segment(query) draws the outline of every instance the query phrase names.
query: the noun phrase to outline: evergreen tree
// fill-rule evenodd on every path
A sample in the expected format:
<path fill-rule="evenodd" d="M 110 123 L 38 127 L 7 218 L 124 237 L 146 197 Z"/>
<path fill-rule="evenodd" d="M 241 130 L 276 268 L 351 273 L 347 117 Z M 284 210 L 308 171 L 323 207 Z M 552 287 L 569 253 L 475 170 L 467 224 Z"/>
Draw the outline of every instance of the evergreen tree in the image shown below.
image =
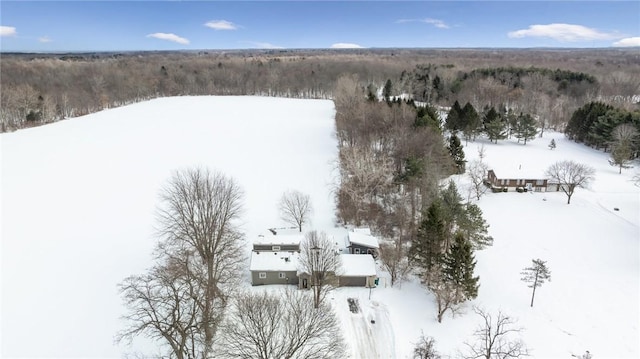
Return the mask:
<path fill-rule="evenodd" d="M 443 216 L 443 211 L 441 202 L 436 200 L 429 206 L 417 231 L 415 240 L 413 242 L 409 252 L 409 256 L 414 264 L 425 272 L 429 272 L 435 267 L 439 267 L 442 261 L 444 249 L 444 244 L 447 230 Z"/>
<path fill-rule="evenodd" d="M 484 121 L 485 131 L 489 137 L 490 141 L 495 141 L 496 144 L 498 140 L 505 139 L 507 135 L 506 130 L 506 123 L 500 116 L 493 106 L 491 107 L 484 117 Z"/>
<path fill-rule="evenodd" d="M 446 251 L 450 248 L 453 235 L 455 231 L 456 225 L 459 220 L 464 214 L 464 209 L 462 203 L 462 199 L 454 182 L 450 180 L 447 188 L 441 191 L 440 198 L 442 205 L 442 217 L 446 228 L 445 237 L 444 250 Z"/>
<path fill-rule="evenodd" d="M 456 134 L 450 135 L 448 148 L 452 158 L 456 166 L 457 174 L 464 173 L 466 160 L 465 159 L 465 155 L 460 140 Z"/>
<path fill-rule="evenodd" d="M 463 129 L 463 133 L 466 141 L 475 139 L 481 130 L 481 122 L 480 117 L 475 109 L 471 103 L 467 102 L 462 110 L 462 116 L 464 125 Z"/>
<path fill-rule="evenodd" d="M 421 127 L 429 127 L 433 129 L 439 133 L 441 132 L 441 127 L 440 118 L 436 110 L 433 106 L 427 105 L 425 106 L 417 107 L 416 118 L 414 122 L 414 127 L 418 128 Z"/>
<path fill-rule="evenodd" d="M 452 284 L 456 288 L 461 291 L 463 295 L 461 299 L 466 300 L 470 300 L 477 297 L 479 285 L 479 277 L 474 275 L 474 271 L 476 263 L 473 253 L 471 244 L 464 237 L 463 233 L 457 233 L 450 251 L 444 256 L 443 261 L 442 273 L 445 281 Z"/>
<path fill-rule="evenodd" d="M 552 150 L 556 148 L 556 143 L 554 139 L 551 139 L 551 141 L 549 145 L 547 146 Z"/>
<path fill-rule="evenodd" d="M 565 132 L 569 138 L 579 142 L 587 142 L 589 145 L 594 139 L 591 135 L 592 128 L 597 121 L 599 117 L 605 115 L 608 111 L 613 109 L 612 105 L 608 105 L 601 102 L 591 102 L 578 109 L 574 112 L 565 129 Z"/>
<path fill-rule="evenodd" d="M 464 214 L 458 222 L 458 228 L 472 245 L 474 250 L 480 250 L 488 246 L 491 246 L 493 242 L 493 238 L 487 234 L 489 226 L 482 216 L 484 214 L 478 205 L 471 203 L 466 203 Z"/>
<path fill-rule="evenodd" d="M 383 96 L 384 100 L 388 103 L 390 103 L 390 99 L 392 91 L 392 83 L 390 79 L 387 79 L 383 89 Z"/>
<path fill-rule="evenodd" d="M 516 135 L 520 130 L 519 125 L 520 125 L 518 119 L 520 118 L 514 114 L 512 110 L 508 110 L 505 115 L 508 127 L 508 138 L 511 138 L 512 135 Z"/>
<path fill-rule="evenodd" d="M 546 280 L 551 280 L 551 275 L 549 270 L 546 265 L 546 261 L 539 259 L 532 259 L 532 267 L 527 267 L 520 273 L 524 276 L 520 279 L 528 284 L 529 282 L 529 287 L 533 289 L 531 301 L 531 307 L 533 307 L 536 288 L 542 286 Z"/>
<path fill-rule="evenodd" d="M 451 131 L 454 132 L 461 130 L 461 121 L 462 109 L 458 101 L 456 100 L 448 113 L 447 118 L 445 124 L 446 128 Z"/>
<path fill-rule="evenodd" d="M 527 141 L 535 139 L 538 133 L 536 122 L 534 118 L 529 114 L 522 114 L 521 112 L 517 119 L 518 124 L 517 125 L 516 137 L 519 143 L 522 138 L 526 146 Z"/>

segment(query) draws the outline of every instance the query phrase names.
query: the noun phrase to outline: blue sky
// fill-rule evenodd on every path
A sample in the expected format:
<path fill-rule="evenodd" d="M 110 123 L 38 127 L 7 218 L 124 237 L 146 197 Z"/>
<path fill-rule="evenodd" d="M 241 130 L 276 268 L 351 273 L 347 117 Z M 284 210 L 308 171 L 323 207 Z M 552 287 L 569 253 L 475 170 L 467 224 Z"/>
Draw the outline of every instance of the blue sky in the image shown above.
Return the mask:
<path fill-rule="evenodd" d="M 454 48 L 485 47 L 514 48 L 544 47 L 577 48 L 624 46 L 640 46 L 640 1 L 395 1 L 391 2 L 375 1 L 282 1 L 234 2 L 212 1 L 23 1 L 2 0 L 0 4 L 0 51 L 96 51 L 232 49 L 275 48 L 324 48 L 353 47 L 376 48 L 404 47 L 409 48 Z"/>

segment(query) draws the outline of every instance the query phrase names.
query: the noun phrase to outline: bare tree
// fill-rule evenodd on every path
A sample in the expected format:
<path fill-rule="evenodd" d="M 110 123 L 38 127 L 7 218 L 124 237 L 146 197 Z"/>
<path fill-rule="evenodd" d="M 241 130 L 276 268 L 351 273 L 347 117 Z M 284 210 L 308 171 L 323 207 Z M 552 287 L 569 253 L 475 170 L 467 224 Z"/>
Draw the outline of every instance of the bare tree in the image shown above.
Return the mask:
<path fill-rule="evenodd" d="M 586 188 L 594 178 L 595 174 L 595 169 L 587 165 L 568 160 L 556 162 L 548 168 L 545 174 L 550 179 L 558 184 L 560 188 L 568 197 L 567 204 L 570 204 L 571 197 L 573 194 L 576 188 Z"/>
<path fill-rule="evenodd" d="M 432 270 L 423 274 L 423 281 L 435 296 L 437 307 L 437 319 L 439 323 L 441 323 L 445 313 L 449 310 L 453 317 L 460 312 L 462 303 L 466 300 L 465 296 L 461 287 L 452 282 L 445 280 L 444 276 L 440 268 L 434 267 Z"/>
<path fill-rule="evenodd" d="M 523 276 L 521 280 L 527 283 L 529 283 L 529 287 L 533 289 L 530 306 L 533 307 L 534 300 L 536 288 L 542 286 L 547 280 L 551 281 L 551 273 L 546 265 L 546 261 L 539 259 L 532 259 L 532 267 L 526 267 L 521 273 Z"/>
<path fill-rule="evenodd" d="M 614 128 L 612 132 L 613 140 L 611 144 L 611 156 L 609 163 L 613 166 L 619 166 L 619 172 L 620 174 L 623 168 L 631 168 L 630 163 L 633 157 L 633 146 L 638 134 L 637 130 L 631 123 L 623 123 Z"/>
<path fill-rule="evenodd" d="M 159 233 L 164 240 L 162 249 L 168 253 L 191 252 L 198 264 L 197 280 L 203 291 L 202 297 L 198 298 L 201 309 L 204 352 L 204 356 L 208 358 L 216 331 L 231 292 L 237 285 L 244 262 L 243 237 L 236 222 L 241 214 L 242 191 L 234 180 L 220 173 L 211 173 L 207 170 L 189 169 L 176 172 L 161 194 L 162 204 L 158 211 Z"/>
<path fill-rule="evenodd" d="M 360 226 L 362 218 L 361 213 L 368 203 L 372 201 L 375 193 L 381 191 L 392 183 L 393 177 L 393 165 L 391 159 L 385 155 L 372 150 L 370 147 L 365 148 L 359 147 L 354 147 L 344 148 L 340 151 L 341 185 L 340 191 L 347 196 L 355 207 L 355 212 L 354 225 Z"/>
<path fill-rule="evenodd" d="M 391 279 L 391 284 L 392 286 L 399 281 L 404 279 L 410 271 L 411 269 L 407 255 L 408 250 L 402 243 L 394 244 L 382 243 L 380 250 L 380 258 L 382 262 L 382 266 L 389 272 Z"/>
<path fill-rule="evenodd" d="M 279 208 L 282 219 L 288 223 L 296 225 L 301 233 L 303 224 L 308 222 L 309 216 L 312 210 L 310 196 L 295 190 L 283 193 L 279 203 Z"/>
<path fill-rule="evenodd" d="M 116 342 L 131 342 L 136 336 L 145 336 L 163 342 L 168 345 L 171 353 L 170 357 L 175 357 L 179 359 L 200 357 L 202 348 L 201 343 L 201 320 L 202 316 L 200 302 L 203 292 L 195 277 L 189 273 L 188 257 L 165 258 L 163 264 L 151 268 L 145 275 L 134 275 L 125 279 L 119 286 L 125 305 L 129 312 L 123 318 L 127 323 L 127 327 L 116 335 Z"/>
<path fill-rule="evenodd" d="M 221 340 L 219 344 L 219 356 L 223 358 L 269 359 L 274 358 L 337 358 L 345 356 L 345 345 L 337 318 L 327 303 L 314 310 L 308 310 L 308 292 L 293 290 L 286 290 L 282 293 L 245 293 L 234 298 L 232 309 L 221 330 Z"/>
<path fill-rule="evenodd" d="M 435 348 L 435 340 L 431 337 L 425 337 L 423 332 L 418 341 L 415 345 L 413 353 L 413 359 L 440 359 L 441 357 Z"/>
<path fill-rule="evenodd" d="M 475 341 L 473 344 L 465 343 L 468 349 L 468 354 L 463 355 L 465 359 L 495 359 L 518 358 L 528 355 L 528 351 L 524 343 L 519 339 L 512 338 L 513 334 L 520 333 L 522 329 L 514 326 L 517 321 L 499 311 L 496 319 L 491 314 L 475 306 L 473 311 L 480 316 L 483 322 L 480 326 L 474 333 Z"/>
<path fill-rule="evenodd" d="M 332 241 L 328 239 L 324 232 L 319 233 L 315 230 L 306 234 L 305 240 L 301 244 L 301 249 L 299 261 L 300 270 L 310 276 L 312 286 L 314 293 L 314 307 L 318 309 L 330 287 L 335 284 L 335 272 L 339 269 L 341 264 L 339 256 Z"/>
<path fill-rule="evenodd" d="M 478 200 L 480 200 L 481 196 L 488 190 L 484 183 L 485 176 L 488 170 L 488 166 L 483 162 L 479 160 L 472 160 L 467 169 L 467 176 L 470 178 L 473 192 Z"/>

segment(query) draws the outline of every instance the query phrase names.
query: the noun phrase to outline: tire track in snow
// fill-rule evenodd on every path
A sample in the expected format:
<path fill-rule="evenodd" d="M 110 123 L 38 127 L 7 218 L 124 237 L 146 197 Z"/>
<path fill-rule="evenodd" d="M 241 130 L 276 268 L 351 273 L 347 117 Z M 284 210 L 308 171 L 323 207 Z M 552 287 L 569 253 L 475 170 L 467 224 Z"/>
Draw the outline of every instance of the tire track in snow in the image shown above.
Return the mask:
<path fill-rule="evenodd" d="M 337 310 L 340 311 L 339 316 L 343 322 L 343 328 L 346 340 L 350 348 L 351 358 L 358 358 L 369 359 L 378 358 L 382 359 L 391 358 L 395 358 L 395 338 L 388 311 L 384 305 L 374 301 L 362 300 L 360 303 L 360 310 L 356 313 L 350 312 L 348 304 L 345 298 L 344 303 L 337 303 Z"/>

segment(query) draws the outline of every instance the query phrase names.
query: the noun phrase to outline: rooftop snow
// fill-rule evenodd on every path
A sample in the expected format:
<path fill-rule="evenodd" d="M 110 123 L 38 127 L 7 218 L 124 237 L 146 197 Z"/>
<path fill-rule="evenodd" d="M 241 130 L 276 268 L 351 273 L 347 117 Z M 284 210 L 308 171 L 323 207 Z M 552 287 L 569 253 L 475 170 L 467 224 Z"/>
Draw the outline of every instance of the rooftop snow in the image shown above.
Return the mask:
<path fill-rule="evenodd" d="M 283 251 L 277 252 L 260 252 L 252 251 L 251 258 L 250 271 L 296 271 L 298 264 L 298 253 L 294 251 L 294 252 Z"/>
<path fill-rule="evenodd" d="M 371 255 L 357 254 L 340 254 L 341 262 L 341 267 L 338 271 L 338 274 L 342 276 L 352 276 L 357 277 L 368 276 L 372 276 L 376 275 L 376 268 L 374 259 Z"/>
<path fill-rule="evenodd" d="M 267 245 L 299 245 L 304 238 L 304 234 L 297 231 L 275 229 L 277 234 L 275 234 L 269 230 L 263 232 L 254 240 L 254 244 Z"/>
<path fill-rule="evenodd" d="M 352 231 L 348 233 L 348 238 L 350 243 L 356 244 L 364 246 L 371 248 L 379 248 L 378 239 L 372 235 L 361 232 L 356 232 Z"/>
<path fill-rule="evenodd" d="M 494 171 L 498 179 L 543 179 L 547 178 L 545 172 L 548 166 L 552 164 L 552 161 L 543 167 L 539 167 L 539 163 L 533 164 L 528 163 L 523 157 L 522 161 L 509 162 L 495 161 L 488 162 L 489 169 Z"/>

